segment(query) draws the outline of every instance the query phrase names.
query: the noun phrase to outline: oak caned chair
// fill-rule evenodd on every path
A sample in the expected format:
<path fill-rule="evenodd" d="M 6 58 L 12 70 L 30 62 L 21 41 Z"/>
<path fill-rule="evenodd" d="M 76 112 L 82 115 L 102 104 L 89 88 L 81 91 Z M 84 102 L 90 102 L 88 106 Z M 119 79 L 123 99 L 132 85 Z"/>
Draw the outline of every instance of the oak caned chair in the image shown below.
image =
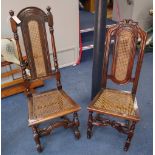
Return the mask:
<path fill-rule="evenodd" d="M 125 151 L 127 151 L 130 145 L 131 140 L 133 136 L 136 123 L 140 120 L 136 98 L 136 94 L 140 72 L 144 54 L 144 50 L 147 36 L 145 32 L 139 27 L 137 23 L 131 20 L 124 20 L 119 23 L 107 29 L 106 36 L 104 57 L 102 78 L 101 89 L 97 95 L 94 98 L 90 104 L 87 108 L 89 112 L 87 134 L 87 138 L 91 138 L 92 134 L 92 130 L 93 126 L 110 126 L 118 130 L 118 131 L 127 135 L 127 139 L 124 148 Z M 115 89 L 108 88 L 107 85 L 108 80 L 113 80 L 111 81 L 119 85 L 124 85 L 132 82 L 132 91 L 126 91 Z M 137 60 L 135 59 L 136 53 L 136 44 L 139 37 L 141 40 L 139 52 L 137 54 Z M 111 43 L 111 42 L 113 39 L 112 57 L 112 61 L 109 56 Z M 116 120 L 121 119 L 126 120 L 126 123 L 120 122 Z M 138 65 L 135 64 L 135 71 L 133 71 L 134 63 L 136 60 Z M 95 112 L 97 116 L 93 116 L 93 112 Z"/>
<path fill-rule="evenodd" d="M 35 7 L 27 7 L 20 11 L 17 16 L 21 22 L 17 24 L 14 19 L 14 10 L 9 12 L 11 16 L 10 18 L 11 26 L 13 32 L 17 47 L 17 51 L 19 56 L 21 69 L 22 69 L 22 75 L 24 79 L 25 83 L 25 91 L 27 95 L 28 99 L 28 113 L 29 111 L 28 120 L 28 124 L 32 129 L 38 153 L 41 152 L 43 148 L 41 147 L 40 137 L 47 135 L 55 128 L 62 126 L 66 128 L 72 128 L 75 136 L 78 140 L 80 137 L 80 133 L 78 128 L 79 126 L 79 121 L 77 111 L 80 111 L 80 106 L 77 104 L 63 91 L 60 79 L 60 72 L 58 66 L 57 56 L 56 51 L 53 28 L 53 17 L 50 11 L 52 9 L 49 7 L 47 7 L 47 14 L 39 8 Z M 30 87 L 31 81 L 38 79 L 46 79 L 52 76 L 56 79 L 57 88 L 49 91 L 39 93 L 31 90 Z M 51 37 L 52 51 L 53 55 L 54 69 L 52 69 L 50 61 L 50 56 L 49 52 L 48 45 L 46 30 L 46 24 L 48 24 Z M 24 61 L 19 42 L 19 39 L 17 31 L 18 27 L 20 27 L 22 34 L 23 39 L 26 52 L 27 59 L 28 60 Z M 46 128 L 38 128 L 39 124 L 49 120 L 55 119 L 56 118 L 60 118 L 60 121 L 54 121 L 51 125 Z M 69 114 L 73 114 L 73 120 L 71 120 L 65 116 Z M 27 75 L 26 71 L 27 67 L 30 71 L 30 76 Z"/>

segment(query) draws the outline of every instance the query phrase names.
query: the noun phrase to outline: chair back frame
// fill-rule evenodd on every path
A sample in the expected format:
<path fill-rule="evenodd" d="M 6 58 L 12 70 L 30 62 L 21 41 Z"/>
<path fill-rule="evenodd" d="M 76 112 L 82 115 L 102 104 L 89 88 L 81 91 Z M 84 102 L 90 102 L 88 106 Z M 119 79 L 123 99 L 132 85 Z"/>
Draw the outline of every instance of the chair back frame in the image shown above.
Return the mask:
<path fill-rule="evenodd" d="M 60 73 L 59 69 L 58 64 L 56 49 L 54 35 L 53 22 L 53 18 L 50 7 L 47 7 L 47 14 L 43 11 L 40 9 L 36 7 L 29 7 L 22 9 L 17 15 L 17 16 L 21 22 L 19 24 L 13 19 L 14 13 L 14 11 L 10 10 L 10 20 L 11 26 L 14 36 L 14 38 L 16 42 L 17 50 L 20 62 L 20 67 L 21 65 L 23 79 L 25 80 L 25 84 L 26 90 L 28 96 L 32 96 L 31 92 L 30 91 L 30 80 L 43 79 L 53 76 L 51 75 L 55 75 L 56 79 L 57 87 L 58 89 L 62 89 L 62 87 L 60 79 Z M 52 50 L 54 63 L 54 71 L 52 71 L 52 67 L 50 61 L 50 55 L 48 47 L 47 37 L 46 32 L 45 23 L 48 23 L 51 39 Z M 18 33 L 18 27 L 20 27 L 22 32 L 22 35 L 26 52 L 27 60 L 23 60 L 23 56 L 21 50 Z M 31 77 L 29 78 L 26 73 L 26 68 L 30 69 L 30 73 Z"/>
<path fill-rule="evenodd" d="M 112 80 L 115 83 L 121 85 L 127 84 L 127 83 L 131 82 L 133 83 L 132 92 L 133 95 L 137 95 L 136 94 L 140 72 L 144 55 L 144 50 L 146 42 L 147 35 L 138 25 L 138 23 L 133 21 L 134 20 L 128 19 L 130 20 L 124 20 L 117 24 L 108 28 L 106 33 L 106 37 L 105 48 L 104 57 L 102 83 L 102 89 L 106 88 L 107 80 L 108 79 Z M 137 62 L 134 77 L 132 77 L 132 72 L 135 59 L 136 51 L 136 44 L 138 40 L 139 37 L 141 39 L 140 46 L 140 50 L 139 50 Z M 114 39 L 114 44 L 112 60 L 112 66 L 110 72 L 109 74 L 108 72 L 109 58 L 110 49 L 109 51 L 111 40 L 112 39 Z M 119 69 L 116 68 L 119 67 Z"/>

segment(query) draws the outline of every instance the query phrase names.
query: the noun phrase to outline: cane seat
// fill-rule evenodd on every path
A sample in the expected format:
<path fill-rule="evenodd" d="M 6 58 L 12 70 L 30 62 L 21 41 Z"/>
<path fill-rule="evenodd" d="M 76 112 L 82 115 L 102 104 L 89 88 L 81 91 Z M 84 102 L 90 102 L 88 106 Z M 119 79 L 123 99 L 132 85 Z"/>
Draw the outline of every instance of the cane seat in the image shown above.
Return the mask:
<path fill-rule="evenodd" d="M 101 90 L 99 94 L 93 102 L 88 107 L 88 109 L 96 111 L 102 114 L 107 114 L 118 117 L 122 117 L 122 116 L 127 119 L 131 119 L 137 121 L 139 120 L 138 108 L 136 99 L 134 99 L 133 95 L 129 92 L 125 91 L 121 91 L 113 89 L 103 89 L 105 90 Z"/>
<path fill-rule="evenodd" d="M 48 120 L 63 116 L 80 110 L 80 106 L 71 99 L 63 90 L 59 90 L 55 89 L 55 90 L 45 92 L 34 94 L 33 94 L 32 98 L 30 98 L 28 103 L 29 111 L 29 126 L 33 125 L 38 124 L 45 121 L 46 120 Z"/>

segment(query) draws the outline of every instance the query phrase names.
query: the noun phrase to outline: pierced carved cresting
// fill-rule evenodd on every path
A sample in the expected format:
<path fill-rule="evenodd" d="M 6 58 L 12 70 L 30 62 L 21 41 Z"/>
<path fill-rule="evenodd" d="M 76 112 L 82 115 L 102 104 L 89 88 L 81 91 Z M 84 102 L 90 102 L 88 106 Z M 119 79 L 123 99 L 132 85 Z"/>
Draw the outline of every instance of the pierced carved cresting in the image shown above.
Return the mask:
<path fill-rule="evenodd" d="M 128 71 L 129 65 L 130 62 L 134 60 L 131 60 L 133 53 L 133 46 L 132 44 L 133 36 L 131 32 L 127 30 L 123 30 L 119 32 L 118 33 L 116 37 L 116 42 L 115 49 L 114 53 L 115 51 L 115 56 L 113 64 L 114 68 L 114 74 L 115 78 L 119 81 L 122 81 L 126 79 Z"/>
<path fill-rule="evenodd" d="M 41 40 L 40 36 L 41 38 L 39 31 L 39 26 L 37 21 L 33 20 L 31 21 L 29 21 L 28 24 L 30 38 L 31 42 L 32 50 L 34 61 L 35 66 L 36 70 L 37 77 L 39 77 L 46 76 L 46 72 L 44 58 L 43 52 L 41 44 Z"/>

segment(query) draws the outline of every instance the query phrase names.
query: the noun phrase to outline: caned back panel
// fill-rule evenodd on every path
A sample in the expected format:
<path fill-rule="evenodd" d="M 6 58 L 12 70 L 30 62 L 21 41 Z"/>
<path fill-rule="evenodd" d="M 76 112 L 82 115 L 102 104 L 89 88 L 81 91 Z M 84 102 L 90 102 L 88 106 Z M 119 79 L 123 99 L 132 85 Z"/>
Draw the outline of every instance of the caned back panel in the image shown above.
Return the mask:
<path fill-rule="evenodd" d="M 106 38 L 105 51 L 104 53 L 103 70 L 102 87 L 104 88 L 106 87 L 107 79 L 111 79 L 114 82 L 118 84 L 125 84 L 129 82 L 133 82 L 133 86 L 132 91 L 135 95 L 136 91 L 142 63 L 144 54 L 144 50 L 146 41 L 147 35 L 138 25 L 139 24 L 131 20 L 124 20 L 119 23 L 115 25 L 110 27 L 107 29 Z M 139 37 L 141 39 L 140 48 L 138 51 L 138 57 L 137 62 L 135 67 L 135 71 L 134 76 L 132 73 L 135 59 L 136 51 L 136 44 L 138 40 Z M 109 65 L 109 57 L 111 42 L 113 39 L 114 41 L 112 55 L 112 65 Z"/>
<path fill-rule="evenodd" d="M 111 74 L 114 78 L 116 80 L 122 83 L 127 81 L 131 78 L 132 70 L 133 65 L 134 61 L 135 50 L 136 44 L 135 40 L 137 37 L 132 30 L 133 29 L 127 28 L 120 28 L 118 31 L 117 29 L 115 35 L 114 33 L 115 43 L 113 56 L 112 69 Z"/>
<path fill-rule="evenodd" d="M 43 11 L 38 8 L 32 7 L 28 8 L 26 8 L 19 12 L 18 17 L 21 21 L 20 25 L 22 33 L 24 43 L 27 57 L 28 62 L 31 74 L 31 78 L 34 79 L 46 77 L 51 75 L 52 73 L 48 45 L 46 33 L 45 22 L 47 22 L 47 16 Z"/>

